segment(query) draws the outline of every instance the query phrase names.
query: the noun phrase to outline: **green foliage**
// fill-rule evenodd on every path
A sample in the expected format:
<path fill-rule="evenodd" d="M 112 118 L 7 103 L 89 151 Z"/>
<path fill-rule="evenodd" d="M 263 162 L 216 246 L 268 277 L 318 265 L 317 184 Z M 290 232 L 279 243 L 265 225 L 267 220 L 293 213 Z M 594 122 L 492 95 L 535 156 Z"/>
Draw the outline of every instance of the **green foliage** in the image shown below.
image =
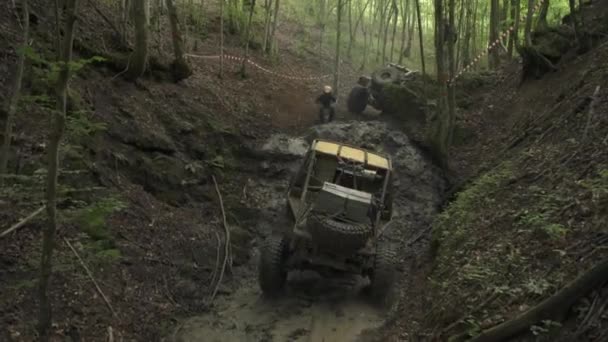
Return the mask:
<path fill-rule="evenodd" d="M 80 229 L 86 233 L 90 237 L 95 240 L 111 240 L 112 237 L 106 225 L 106 221 L 109 215 L 116 211 L 120 210 L 126 207 L 125 204 L 115 197 L 107 197 L 84 208 L 77 210 L 73 213 L 73 221 L 79 225 Z"/>
<path fill-rule="evenodd" d="M 25 54 L 26 58 L 35 65 L 34 72 L 36 78 L 44 81 L 50 84 L 54 84 L 58 80 L 59 73 L 65 64 L 64 62 L 48 61 L 42 55 L 38 53 L 30 46 L 21 46 L 19 53 Z M 92 58 L 73 60 L 68 63 L 68 66 L 73 74 L 76 74 L 88 65 L 105 61 L 105 58 L 98 56 L 93 56 Z"/>
<path fill-rule="evenodd" d="M 481 206 L 492 204 L 494 201 L 490 195 L 498 189 L 501 184 L 513 174 L 512 167 L 510 163 L 505 162 L 491 171 L 486 173 L 476 180 L 473 184 L 463 191 L 459 193 L 454 201 L 450 203 L 447 209 L 442 212 L 434 223 L 433 228 L 433 234 L 434 238 L 440 241 L 446 240 L 454 242 L 459 240 L 466 235 L 467 229 L 473 224 L 477 212 Z"/>
<path fill-rule="evenodd" d="M 607 199 L 608 197 L 608 168 L 601 168 L 598 172 L 596 177 L 584 180 L 578 182 L 578 184 L 590 191 L 592 194 L 592 198 L 594 202 L 599 203 Z"/>
<path fill-rule="evenodd" d="M 542 322 L 541 320 L 541 325 L 533 325 L 530 327 L 530 331 L 536 336 L 549 333 L 552 329 L 557 327 L 561 327 L 561 323 L 549 320 L 543 320 Z"/>
<path fill-rule="evenodd" d="M 521 232 L 530 231 L 537 233 L 541 233 L 542 236 L 546 236 L 552 239 L 556 239 L 563 238 L 567 232 L 567 228 L 560 224 L 554 223 L 551 222 L 552 212 L 547 212 L 541 213 L 533 211 L 524 210 L 517 223 L 518 226 Z"/>
<path fill-rule="evenodd" d="M 107 125 L 105 123 L 97 122 L 93 122 L 91 119 L 91 115 L 90 111 L 84 110 L 79 110 L 70 113 L 70 114 L 66 119 L 66 127 L 69 137 L 76 139 L 80 139 L 91 135 L 99 131 L 103 131 L 107 129 Z"/>

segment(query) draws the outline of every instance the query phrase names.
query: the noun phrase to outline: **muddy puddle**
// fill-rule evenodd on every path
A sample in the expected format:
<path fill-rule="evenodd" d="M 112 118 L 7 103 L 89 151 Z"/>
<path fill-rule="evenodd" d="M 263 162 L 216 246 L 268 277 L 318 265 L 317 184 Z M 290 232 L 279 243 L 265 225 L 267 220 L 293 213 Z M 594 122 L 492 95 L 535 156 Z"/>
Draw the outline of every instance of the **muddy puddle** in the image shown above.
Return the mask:
<path fill-rule="evenodd" d="M 383 313 L 369 302 L 362 292 L 365 282 L 358 278 L 322 279 L 312 273 L 296 273 L 290 277 L 289 284 L 285 294 L 279 298 L 271 299 L 262 297 L 254 278 L 229 296 L 218 298 L 213 310 L 210 314 L 191 318 L 185 321 L 175 336 L 175 341 L 206 341 L 210 342 L 241 341 L 247 342 L 270 341 L 316 342 L 327 341 L 355 341 L 362 331 L 377 327 L 383 322 Z"/>

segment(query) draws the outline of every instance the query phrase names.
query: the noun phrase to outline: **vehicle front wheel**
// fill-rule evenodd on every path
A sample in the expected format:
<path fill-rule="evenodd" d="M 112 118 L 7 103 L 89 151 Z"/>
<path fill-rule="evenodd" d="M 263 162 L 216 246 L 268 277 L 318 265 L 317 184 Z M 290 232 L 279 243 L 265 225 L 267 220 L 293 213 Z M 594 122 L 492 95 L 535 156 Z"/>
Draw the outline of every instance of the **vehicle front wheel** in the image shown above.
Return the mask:
<path fill-rule="evenodd" d="M 383 302 L 391 292 L 396 278 L 397 266 L 397 257 L 395 251 L 388 246 L 379 244 L 377 247 L 376 252 L 373 269 L 371 270 L 370 279 L 370 293 L 373 298 L 378 301 Z"/>
<path fill-rule="evenodd" d="M 287 252 L 288 250 L 285 238 L 276 236 L 270 236 L 262 246 L 260 256 L 258 268 L 259 276 L 259 284 L 261 289 L 265 295 L 270 296 L 276 295 L 283 289 L 287 278 L 287 271 L 285 263 L 287 258 Z"/>

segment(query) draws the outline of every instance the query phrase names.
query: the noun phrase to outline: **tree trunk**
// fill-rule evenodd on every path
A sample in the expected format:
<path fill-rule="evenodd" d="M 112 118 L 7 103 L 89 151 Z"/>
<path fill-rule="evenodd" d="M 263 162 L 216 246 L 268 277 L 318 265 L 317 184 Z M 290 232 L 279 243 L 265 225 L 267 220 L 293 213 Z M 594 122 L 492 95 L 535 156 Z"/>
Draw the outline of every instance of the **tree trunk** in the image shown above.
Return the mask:
<path fill-rule="evenodd" d="M 5 111 L 6 115 L 3 139 L 2 151 L 0 153 L 0 176 L 1 176 L 7 173 L 7 169 L 10 151 L 14 118 L 16 113 L 21 93 L 22 83 L 26 58 L 26 49 L 29 43 L 29 8 L 27 0 L 22 0 L 22 23 L 23 29 L 22 34 L 22 48 L 19 52 L 16 72 L 11 95 L 8 100 Z M 4 178 L 0 177 L 0 186 L 4 186 Z"/>
<path fill-rule="evenodd" d="M 392 18 L 394 13 L 394 9 L 391 4 L 389 11 L 388 9 L 389 16 L 384 26 L 384 29 L 382 43 L 381 62 L 382 64 L 386 63 L 386 50 L 388 39 L 388 32 Z"/>
<path fill-rule="evenodd" d="M 220 4 L 220 59 L 219 78 L 223 78 L 224 60 L 224 0 L 219 0 Z"/>
<path fill-rule="evenodd" d="M 272 14 L 271 6 L 272 8 L 272 0 L 265 0 L 265 6 L 264 4 L 265 11 L 264 32 L 264 36 L 263 40 L 262 51 L 267 51 L 270 32 L 271 12 Z"/>
<path fill-rule="evenodd" d="M 446 151 L 448 151 L 453 139 L 453 129 L 456 115 L 455 86 L 454 82 L 450 82 L 448 85 L 448 112 L 447 125 L 448 135 Z M 448 40 L 447 46 L 448 50 L 448 64 L 450 81 L 451 79 L 452 81 L 456 73 L 455 48 L 455 41 L 451 35 Z M 455 0 L 449 0 L 449 13 L 448 15 L 449 27 L 453 30 L 455 26 Z M 448 161 L 446 156 L 446 168 Z"/>
<path fill-rule="evenodd" d="M 129 0 L 121 0 L 121 22 L 120 27 L 121 25 L 121 31 L 122 35 L 121 40 L 125 42 L 127 41 L 128 22 L 132 4 Z M 162 13 L 162 7 L 161 9 L 161 15 Z"/>
<path fill-rule="evenodd" d="M 470 48 L 471 53 L 471 57 L 475 58 L 477 54 L 478 40 L 477 42 L 478 36 L 477 38 L 478 31 L 477 12 L 479 8 L 479 4 L 478 0 L 475 0 L 473 11 L 472 23 L 471 32 L 471 50 Z"/>
<path fill-rule="evenodd" d="M 513 21 L 513 26 L 514 28 L 509 36 L 508 49 L 508 54 L 510 60 L 513 56 L 514 47 L 515 49 L 518 45 L 519 27 L 520 15 L 520 0 L 511 0 L 511 17 Z"/>
<path fill-rule="evenodd" d="M 421 64 L 423 76 L 423 82 L 427 83 L 425 82 L 426 78 L 425 59 L 424 50 L 423 31 L 421 19 L 420 0 L 414 0 L 416 5 L 416 14 L 418 25 L 419 40 L 420 54 Z M 426 88 L 426 85 L 424 85 L 424 88 Z"/>
<path fill-rule="evenodd" d="M 249 51 L 249 43 L 251 38 L 250 36 L 251 32 L 252 20 L 255 7 L 255 0 L 251 0 L 251 5 L 248 20 L 246 31 L 245 53 L 241 68 L 241 77 L 246 77 L 246 67 L 248 59 Z"/>
<path fill-rule="evenodd" d="M 501 9 L 501 22 L 500 31 L 502 31 L 506 30 L 509 26 L 509 1 L 511 0 L 503 0 L 503 3 Z M 507 34 L 502 41 L 504 46 L 507 46 L 508 39 L 508 35 Z"/>
<path fill-rule="evenodd" d="M 468 66 L 471 61 L 470 49 L 470 45 L 472 33 L 473 19 L 473 15 L 471 5 L 471 1 L 467 1 L 466 6 L 466 12 L 467 10 L 466 16 L 465 31 L 461 49 L 462 59 L 462 63 L 464 67 Z"/>
<path fill-rule="evenodd" d="M 500 15 L 499 0 L 491 0 L 490 22 L 489 47 L 498 40 L 499 36 L 499 27 Z M 500 62 L 499 49 L 495 47 L 490 51 L 489 60 L 489 69 L 498 69 Z"/>
<path fill-rule="evenodd" d="M 540 31 L 545 30 L 548 26 L 547 17 L 548 11 L 550 4 L 550 0 L 545 0 L 542 4 L 539 12 L 535 31 Z"/>
<path fill-rule="evenodd" d="M 147 67 L 148 57 L 148 30 L 146 14 L 146 9 L 148 0 L 133 0 L 133 9 L 132 13 L 135 26 L 135 49 L 132 56 L 127 76 L 130 80 L 135 80 L 143 75 Z"/>
<path fill-rule="evenodd" d="M 274 17 L 272 32 L 270 37 L 270 41 L 271 49 L 273 54 L 278 54 L 278 44 L 276 40 L 276 31 L 278 24 L 279 13 L 280 5 L 280 0 L 275 0 Z"/>
<path fill-rule="evenodd" d="M 579 22 L 577 17 L 575 0 L 569 0 L 570 16 L 572 20 L 574 32 L 575 34 L 575 38 L 580 44 L 580 29 Z M 532 1 L 534 0 L 529 0 Z"/>
<path fill-rule="evenodd" d="M 459 65 L 460 60 L 461 56 L 461 47 L 463 39 L 462 40 L 463 32 L 463 27 L 465 27 L 464 20 L 465 22 L 465 15 L 466 11 L 465 0 L 461 0 L 460 3 L 460 11 L 458 23 L 457 25 L 458 29 L 458 33 L 457 35 L 458 39 L 456 43 L 457 44 L 455 48 L 456 57 L 455 59 L 456 67 L 460 66 Z"/>
<path fill-rule="evenodd" d="M 371 0 L 367 0 L 364 5 L 358 16 L 358 18 L 356 19 L 353 31 L 353 35 L 350 40 L 348 48 L 349 54 L 350 57 L 351 55 L 352 46 L 356 40 L 356 33 L 363 17 L 366 10 Z"/>
<path fill-rule="evenodd" d="M 413 9 L 414 5 L 411 3 L 409 9 L 410 14 L 408 19 L 409 23 L 408 25 L 407 42 L 404 52 L 405 56 L 409 58 L 411 55 L 412 44 L 414 35 L 414 30 L 416 17 L 415 12 Z"/>
<path fill-rule="evenodd" d="M 343 0 L 338 0 L 337 15 L 336 50 L 335 58 L 334 77 L 334 94 L 337 98 L 339 91 L 340 65 L 340 55 L 341 25 L 342 12 L 343 4 Z"/>
<path fill-rule="evenodd" d="M 526 19 L 524 33 L 525 45 L 528 47 L 532 47 L 531 32 L 533 16 L 534 6 L 535 0 L 528 0 L 527 16 Z M 572 2 L 575 0 L 569 0 Z"/>
<path fill-rule="evenodd" d="M 185 58 L 184 53 L 183 43 L 179 26 L 179 21 L 176 8 L 174 5 L 173 0 L 166 0 L 166 3 L 168 10 L 172 35 L 173 47 L 175 59 L 172 65 L 172 71 L 175 82 L 186 78 L 190 76 L 192 72 Z"/>
<path fill-rule="evenodd" d="M 390 51 L 390 55 L 389 60 L 390 62 L 394 62 L 393 58 L 394 52 L 394 46 L 396 34 L 398 18 L 399 18 L 399 13 L 398 9 L 397 0 L 393 0 L 393 11 L 394 9 L 393 18 L 393 27 L 391 40 Z"/>
<path fill-rule="evenodd" d="M 429 143 L 433 157 L 442 168 L 447 169 L 448 165 L 448 152 L 450 133 L 450 116 L 447 108 L 448 92 L 446 81 L 448 80 L 448 76 L 445 71 L 444 45 L 445 41 L 445 21 L 443 4 L 443 0 L 435 0 L 435 36 L 436 66 L 437 76 L 439 87 L 439 95 L 436 112 L 435 116 L 430 120 L 429 133 Z"/>
<path fill-rule="evenodd" d="M 360 70 L 364 70 L 366 66 L 368 54 L 369 46 L 369 40 L 372 39 L 367 37 L 372 34 L 368 34 L 368 30 L 363 22 L 361 26 L 362 30 L 364 39 L 363 54 L 361 63 Z"/>
<path fill-rule="evenodd" d="M 68 83 L 71 75 L 70 64 L 72 57 L 74 34 L 74 28 L 76 20 L 76 9 L 78 0 L 68 0 L 64 1 L 65 21 L 63 42 L 58 44 L 62 48 L 59 52 L 61 67 L 55 88 L 57 107 L 53 114 L 54 118 L 49 140 L 47 184 L 46 193 L 46 204 L 48 219 L 48 224 L 43 231 L 42 252 L 40 268 L 39 299 L 40 310 L 38 320 L 38 329 L 40 341 L 49 341 L 49 331 L 52 320 L 52 312 L 48 294 L 48 289 L 52 272 L 52 258 L 55 241 L 55 233 L 57 229 L 56 203 L 57 185 L 57 178 L 59 167 L 59 149 L 64 130 L 67 107 L 67 93 Z M 61 36 L 55 39 L 60 40 Z"/>
<path fill-rule="evenodd" d="M 353 32 L 354 27 L 352 17 L 352 12 L 353 0 L 348 0 L 348 17 L 349 37 L 349 41 L 347 51 L 347 56 L 350 60 L 352 56 L 352 48 L 354 37 L 354 30 Z"/>
<path fill-rule="evenodd" d="M 398 63 L 401 64 L 403 63 L 403 58 L 407 56 L 404 55 L 406 54 L 405 49 L 406 45 L 406 33 L 407 25 L 408 23 L 406 19 L 409 14 L 410 10 L 409 5 L 410 1 L 408 0 L 403 0 L 401 1 L 402 7 L 401 5 L 402 12 L 401 10 L 402 15 L 401 36 L 401 44 Z"/>

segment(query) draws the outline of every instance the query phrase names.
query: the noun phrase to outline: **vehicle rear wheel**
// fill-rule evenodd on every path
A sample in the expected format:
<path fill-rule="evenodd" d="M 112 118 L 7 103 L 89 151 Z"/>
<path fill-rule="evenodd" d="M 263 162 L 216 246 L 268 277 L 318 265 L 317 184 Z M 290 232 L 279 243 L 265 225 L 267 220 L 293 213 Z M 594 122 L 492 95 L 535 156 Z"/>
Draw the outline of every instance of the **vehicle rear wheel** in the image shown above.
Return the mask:
<path fill-rule="evenodd" d="M 272 296 L 278 294 L 284 287 L 287 277 L 287 271 L 285 263 L 287 258 L 287 254 L 288 250 L 285 238 L 276 236 L 270 236 L 262 246 L 259 261 L 259 284 L 261 289 L 265 295 Z"/>
<path fill-rule="evenodd" d="M 379 88 L 385 85 L 390 84 L 397 83 L 399 80 L 401 72 L 394 68 L 390 67 L 386 67 L 375 71 L 372 75 L 372 85 L 379 86 Z"/>
<path fill-rule="evenodd" d="M 364 246 L 368 240 L 373 234 L 373 227 L 369 224 L 348 223 L 317 215 L 309 217 L 309 228 L 314 241 L 322 248 L 329 248 L 338 251 L 354 251 Z"/>
<path fill-rule="evenodd" d="M 359 114 L 363 112 L 368 104 L 369 92 L 367 88 L 362 86 L 355 86 L 349 94 L 347 101 L 347 105 L 349 112 Z"/>
<path fill-rule="evenodd" d="M 392 289 L 396 277 L 395 277 L 397 269 L 397 259 L 395 251 L 388 246 L 379 244 L 377 246 L 373 269 L 371 270 L 370 279 L 370 295 L 376 300 L 381 302 L 386 299 Z"/>

